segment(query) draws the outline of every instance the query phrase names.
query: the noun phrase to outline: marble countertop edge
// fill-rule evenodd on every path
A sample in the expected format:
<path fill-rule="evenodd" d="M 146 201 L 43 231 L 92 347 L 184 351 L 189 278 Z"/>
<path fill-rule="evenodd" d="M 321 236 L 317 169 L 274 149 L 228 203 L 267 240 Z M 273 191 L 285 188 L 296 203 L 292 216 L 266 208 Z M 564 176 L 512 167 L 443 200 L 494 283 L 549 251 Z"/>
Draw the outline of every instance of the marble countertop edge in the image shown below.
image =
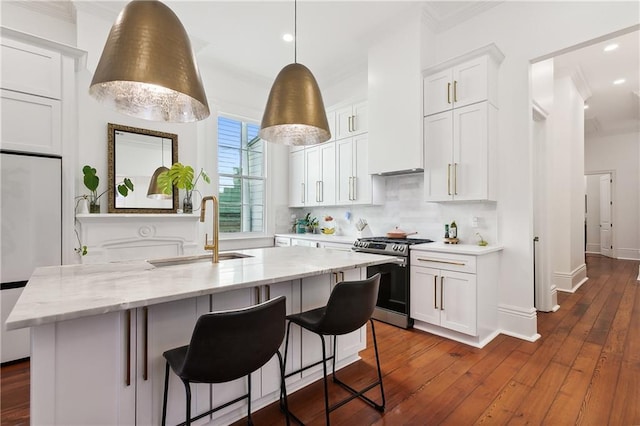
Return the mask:
<path fill-rule="evenodd" d="M 357 253 L 330 253 L 314 252 L 315 248 L 297 247 L 273 249 L 281 252 L 267 251 L 271 249 L 254 249 L 237 251 L 253 257 L 228 261 L 212 270 L 206 262 L 199 265 L 180 265 L 155 267 L 144 261 L 131 261 L 105 264 L 73 265 L 39 268 L 34 272 L 32 288 L 26 287 L 29 291 L 22 295 L 5 324 L 7 330 L 36 326 L 67 320 L 121 311 L 218 293 L 273 284 L 388 262 L 389 257 L 385 256 Z"/>

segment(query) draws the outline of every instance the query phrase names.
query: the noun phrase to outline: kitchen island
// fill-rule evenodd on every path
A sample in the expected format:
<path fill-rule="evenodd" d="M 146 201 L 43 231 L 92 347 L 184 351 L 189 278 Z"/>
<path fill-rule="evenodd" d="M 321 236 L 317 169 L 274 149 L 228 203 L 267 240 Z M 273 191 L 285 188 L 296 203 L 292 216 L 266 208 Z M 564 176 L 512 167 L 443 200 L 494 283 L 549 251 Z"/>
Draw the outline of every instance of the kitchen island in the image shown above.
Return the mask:
<path fill-rule="evenodd" d="M 388 262 L 385 256 L 303 247 L 281 247 L 236 251 L 240 257 L 223 260 L 218 264 L 200 260 L 185 263 L 137 261 L 103 264 L 38 268 L 34 273 L 6 323 L 8 329 L 32 327 L 31 369 L 31 420 L 33 424 L 159 424 L 161 415 L 164 362 L 162 354 L 167 349 L 187 344 L 198 316 L 213 310 L 233 309 L 252 305 L 282 295 L 287 296 L 287 313 L 295 313 L 324 305 L 336 281 L 366 278 L 366 266 Z M 193 386 L 192 412 L 197 413 L 235 398 L 244 392 L 246 379 L 224 384 Z M 290 338 L 290 350 L 286 370 L 290 371 L 321 359 L 320 340 L 296 327 Z M 277 362 L 273 359 L 253 375 L 252 406 L 257 409 L 278 399 L 279 377 Z M 338 339 L 337 350 L 338 368 L 357 360 L 359 351 L 367 345 L 365 328 Z M 184 391 L 181 383 L 173 376 L 169 388 L 168 423 L 175 424 L 184 420 Z M 245 416 L 245 406 L 237 404 L 197 423 L 227 424 Z M 322 377 L 320 368 L 289 377 L 286 388 L 292 392 Z"/>

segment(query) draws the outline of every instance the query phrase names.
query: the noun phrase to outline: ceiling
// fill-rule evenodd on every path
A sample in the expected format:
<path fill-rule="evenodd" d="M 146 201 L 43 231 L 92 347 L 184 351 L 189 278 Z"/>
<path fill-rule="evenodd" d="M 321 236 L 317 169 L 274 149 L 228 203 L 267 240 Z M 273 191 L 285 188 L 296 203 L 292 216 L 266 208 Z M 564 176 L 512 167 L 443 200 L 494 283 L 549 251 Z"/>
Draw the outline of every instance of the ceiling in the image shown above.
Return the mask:
<path fill-rule="evenodd" d="M 632 131 L 640 131 L 640 31 L 634 31 L 629 33 L 598 41 L 585 47 L 554 57 L 554 71 L 556 75 L 560 74 L 571 75 L 578 81 L 587 97 L 585 103 L 589 108 L 585 110 L 585 132 L 587 136 L 616 134 Z M 617 49 L 605 53 L 604 48 L 615 43 L 619 45 Z M 623 78 L 627 81 L 615 86 L 614 81 Z"/>
<path fill-rule="evenodd" d="M 368 48 L 388 30 L 408 14 L 420 13 L 427 25 L 436 32 L 443 31 L 493 7 L 500 5 L 501 1 L 406 1 L 398 0 L 376 1 L 297 0 L 298 60 L 312 70 L 321 87 L 333 85 L 353 73 L 366 69 Z M 212 1 L 164 0 L 166 4 L 175 12 L 189 33 L 201 66 L 212 65 L 248 78 L 259 79 L 269 85 L 283 66 L 293 61 L 293 44 L 282 41 L 283 33 L 293 33 L 294 14 L 293 1 L 275 0 L 250 1 L 242 0 Z M 639 87 L 640 63 L 640 32 L 635 32 L 616 36 L 620 48 L 605 55 L 602 48 L 615 40 L 585 41 L 582 48 L 554 57 L 555 71 L 577 75 L 590 95 L 587 101 L 590 107 L 585 112 L 585 130 L 587 135 L 615 133 L 640 129 Z M 113 20 L 128 1 L 63 0 L 59 1 L 21 1 L 17 3 L 62 19 L 66 16 L 72 20 L 74 6 Z M 612 86 L 612 80 L 626 77 L 625 85 Z"/>

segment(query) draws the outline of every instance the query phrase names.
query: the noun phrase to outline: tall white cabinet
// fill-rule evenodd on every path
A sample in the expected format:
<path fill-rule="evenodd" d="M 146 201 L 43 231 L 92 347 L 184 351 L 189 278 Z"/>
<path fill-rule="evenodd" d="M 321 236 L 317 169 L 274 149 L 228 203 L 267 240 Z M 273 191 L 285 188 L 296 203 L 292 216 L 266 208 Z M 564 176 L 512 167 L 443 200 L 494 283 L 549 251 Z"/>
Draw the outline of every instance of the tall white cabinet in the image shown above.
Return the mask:
<path fill-rule="evenodd" d="M 497 89 L 498 67 L 504 56 L 494 44 L 423 71 L 424 161 L 425 201 L 445 201 L 496 200 L 497 174 L 496 154 L 497 132 Z"/>
<path fill-rule="evenodd" d="M 384 182 L 380 177 L 370 175 L 368 165 L 368 103 L 365 101 L 327 110 L 327 116 L 333 137 L 328 142 L 308 147 L 291 147 L 289 158 L 289 207 L 325 206 L 363 204 L 379 204 L 383 198 Z"/>
<path fill-rule="evenodd" d="M 13 308 L 35 267 L 68 263 L 72 256 L 73 199 L 75 152 L 77 133 L 75 82 L 75 71 L 81 66 L 85 52 L 38 37 L 0 26 L 1 35 L 0 42 L 1 54 L 0 90 L 2 173 L 2 212 L 1 217 L 2 233 L 1 286 L 2 324 Z M 6 362 L 26 357 L 30 354 L 28 329 L 7 331 L 1 326 L 0 331 L 1 362 Z"/>

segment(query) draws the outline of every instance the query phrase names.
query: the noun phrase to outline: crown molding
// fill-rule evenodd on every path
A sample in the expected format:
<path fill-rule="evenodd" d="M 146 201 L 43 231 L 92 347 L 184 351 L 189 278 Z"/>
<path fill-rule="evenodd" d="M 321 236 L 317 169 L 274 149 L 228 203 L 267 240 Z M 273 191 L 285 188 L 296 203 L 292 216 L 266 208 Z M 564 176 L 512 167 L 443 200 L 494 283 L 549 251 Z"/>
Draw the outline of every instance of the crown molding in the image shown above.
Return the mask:
<path fill-rule="evenodd" d="M 577 66 L 576 68 L 572 70 L 570 76 L 583 100 L 586 101 L 592 96 L 592 92 L 584 74 L 581 67 Z"/>
<path fill-rule="evenodd" d="M 120 1 L 107 2 L 101 1 L 91 1 L 71 0 L 70 3 L 72 3 L 75 9 L 104 19 L 110 21 L 115 21 L 120 12 L 126 4 L 126 2 Z"/>
<path fill-rule="evenodd" d="M 483 0 L 472 2 L 458 2 L 462 6 L 450 13 L 446 14 L 442 14 L 434 4 L 430 2 L 423 2 L 422 7 L 422 16 L 427 26 L 437 33 L 444 32 L 504 2 L 504 0 L 495 1 L 491 0 Z"/>
<path fill-rule="evenodd" d="M 75 24 L 76 20 L 75 9 L 70 1 L 6 1 L 4 3 L 20 7 L 30 11 L 48 16 L 67 22 Z"/>

